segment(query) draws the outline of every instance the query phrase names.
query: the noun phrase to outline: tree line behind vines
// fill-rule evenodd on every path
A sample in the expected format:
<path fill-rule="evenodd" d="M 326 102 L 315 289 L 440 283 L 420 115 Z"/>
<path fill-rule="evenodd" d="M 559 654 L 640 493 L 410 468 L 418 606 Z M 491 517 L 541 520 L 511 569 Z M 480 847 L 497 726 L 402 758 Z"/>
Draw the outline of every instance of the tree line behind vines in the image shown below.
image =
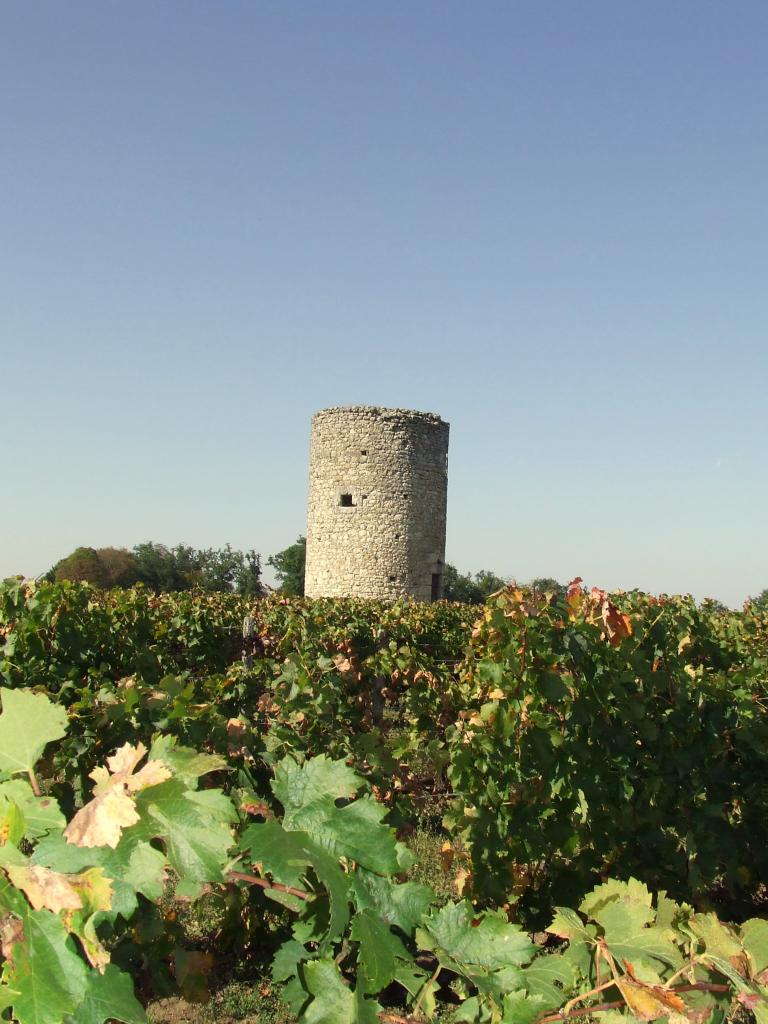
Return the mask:
<path fill-rule="evenodd" d="M 242 551 L 230 547 L 199 549 L 181 543 L 171 548 L 155 542 L 144 542 L 131 549 L 112 547 L 80 547 L 53 566 L 44 577 L 51 582 L 65 580 L 85 581 L 102 589 L 127 588 L 139 582 L 158 594 L 196 589 L 214 592 L 235 592 L 245 596 L 262 596 L 271 589 L 263 581 L 262 556 L 254 550 Z M 462 573 L 453 564 L 447 563 L 444 568 L 443 599 L 468 604 L 484 604 L 490 595 L 514 581 L 489 570 Z M 303 596 L 306 554 L 306 538 L 300 535 L 294 543 L 267 558 L 266 563 L 274 572 L 278 590 L 286 596 Z M 564 597 L 566 586 L 552 577 L 536 577 L 526 584 L 540 592 Z M 756 608 L 768 610 L 768 588 L 747 601 Z"/>
<path fill-rule="evenodd" d="M 221 548 L 197 549 L 184 543 L 171 547 L 147 541 L 131 549 L 112 547 L 80 547 L 56 564 L 45 576 L 51 582 L 66 580 L 84 581 L 102 589 L 125 588 L 140 583 L 157 593 L 167 593 L 195 589 L 216 592 L 236 592 L 246 596 L 259 596 L 268 590 L 262 579 L 262 556 L 254 550 L 240 551 L 227 544 Z M 463 603 L 480 604 L 510 581 L 494 572 L 485 569 L 475 573 L 461 573 L 453 564 L 446 564 L 444 574 L 444 599 Z M 267 559 L 266 564 L 273 569 L 279 591 L 287 596 L 303 596 L 307 539 L 300 535 L 295 542 Z M 554 579 L 540 578 L 531 582 L 537 589 L 562 594 L 566 589 Z"/>

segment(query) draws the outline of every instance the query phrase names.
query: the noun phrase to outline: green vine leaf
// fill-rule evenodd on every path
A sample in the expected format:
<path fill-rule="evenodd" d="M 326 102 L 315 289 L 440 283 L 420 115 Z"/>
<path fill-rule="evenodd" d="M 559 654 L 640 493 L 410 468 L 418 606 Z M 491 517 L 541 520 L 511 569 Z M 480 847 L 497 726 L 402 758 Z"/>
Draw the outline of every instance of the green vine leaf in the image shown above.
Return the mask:
<path fill-rule="evenodd" d="M 64 1018 L 64 1024 L 102 1024 L 106 1021 L 116 1020 L 126 1024 L 145 1024 L 147 1019 L 143 1008 L 135 996 L 131 978 L 110 963 L 103 974 L 93 971 L 89 972 L 85 996 L 75 1013 Z"/>
<path fill-rule="evenodd" d="M 329 904 L 329 914 L 325 928 L 320 927 L 316 937 L 330 942 L 341 935 L 349 919 L 348 899 L 349 895 L 349 881 L 336 859 L 311 839 L 307 833 L 300 831 L 286 831 L 278 821 L 271 819 L 264 823 L 249 826 L 241 838 L 240 849 L 247 853 L 254 863 L 259 864 L 262 871 L 272 875 L 273 879 L 281 884 L 296 887 L 306 884 L 307 870 L 311 867 L 328 892 Z"/>
<path fill-rule="evenodd" d="M 486 912 L 477 916 L 468 900 L 457 903 L 451 903 L 424 920 L 420 933 L 422 942 L 426 941 L 424 948 L 439 950 L 456 963 L 492 970 L 510 966 L 520 966 L 529 962 L 538 948 L 518 926 L 508 922 L 502 913 Z"/>
<path fill-rule="evenodd" d="M 503 1002 L 503 1015 L 501 1024 L 533 1024 L 536 1020 L 548 1007 L 545 999 L 538 995 L 530 996 L 523 992 L 515 992 L 505 995 Z"/>
<path fill-rule="evenodd" d="M 333 761 L 322 754 L 305 761 L 301 766 L 291 757 L 284 758 L 276 768 L 272 789 L 283 806 L 285 826 L 291 830 L 294 826 L 294 815 L 317 801 L 328 797 L 332 800 L 343 798 L 352 799 L 361 787 L 362 781 L 352 768 L 347 765 L 344 759 Z"/>
<path fill-rule="evenodd" d="M 222 756 L 202 753 L 179 744 L 175 736 L 164 735 L 154 739 L 149 755 L 150 760 L 160 760 L 172 770 L 174 776 L 182 780 L 190 787 L 194 787 L 201 776 L 215 771 L 226 770 L 230 767 L 228 763 Z"/>
<path fill-rule="evenodd" d="M 740 956 L 742 952 L 742 943 L 735 932 L 718 920 L 717 916 L 713 912 L 693 915 L 687 923 L 686 929 L 697 939 L 707 954 L 726 960 Z"/>
<path fill-rule="evenodd" d="M 36 911 L 27 908 L 19 918 L 21 929 L 19 940 L 12 945 L 4 977 L 8 984 L 20 994 L 13 999 L 14 1016 L 20 1024 L 60 1024 L 67 1014 L 72 1014 L 82 1002 L 88 987 L 88 971 L 60 917 L 45 909 Z"/>
<path fill-rule="evenodd" d="M 294 939 L 290 939 L 283 943 L 278 949 L 273 957 L 271 975 L 275 982 L 285 981 L 297 974 L 299 970 L 299 964 L 312 958 L 304 945 Z"/>
<path fill-rule="evenodd" d="M 35 796 L 30 784 L 24 779 L 13 779 L 0 784 L 0 797 L 4 797 L 16 804 L 23 817 L 25 839 L 37 839 L 49 833 L 63 830 L 66 824 L 66 820 L 53 796 Z"/>
<path fill-rule="evenodd" d="M 741 940 L 744 948 L 751 958 L 753 975 L 757 975 L 768 969 L 768 920 L 753 918 L 746 921 L 741 927 Z"/>
<path fill-rule="evenodd" d="M 350 938 L 359 943 L 358 961 L 361 966 L 364 977 L 363 989 L 368 992 L 378 992 L 385 988 L 395 977 L 398 960 L 407 961 L 411 959 L 410 955 L 400 939 L 394 935 L 387 924 L 371 910 L 363 910 L 354 916 L 350 930 Z"/>
<path fill-rule="evenodd" d="M 355 995 L 344 983 L 338 968 L 332 959 L 312 960 L 303 966 L 307 990 L 313 998 L 300 1018 L 301 1024 L 357 1024 L 356 1002 Z"/>
<path fill-rule="evenodd" d="M 607 907 L 614 907 L 617 903 L 634 914 L 639 928 L 654 920 L 654 912 L 652 908 L 652 895 L 646 885 L 631 877 L 627 882 L 616 879 L 611 879 L 597 886 L 582 900 L 579 909 L 584 915 L 599 921 L 601 911 Z"/>
<path fill-rule="evenodd" d="M 553 1009 L 561 1006 L 565 996 L 572 988 L 576 981 L 576 977 L 573 963 L 561 954 L 554 954 L 537 956 L 530 965 L 520 970 L 520 980 L 530 996 L 541 996 L 547 1009 Z"/>
<path fill-rule="evenodd" d="M 384 1009 L 377 1000 L 368 997 L 366 993 L 372 987 L 362 965 L 358 973 L 357 984 L 354 992 L 355 1002 L 355 1024 L 381 1024 L 379 1014 Z"/>
<path fill-rule="evenodd" d="M 224 882 L 224 870 L 229 861 L 229 851 L 234 842 L 230 824 L 237 818 L 232 803 L 217 790 L 194 791 L 189 789 L 184 781 L 174 778 L 141 792 L 136 799 L 136 808 L 141 820 L 135 827 L 137 836 L 145 840 L 159 839 L 163 842 L 168 861 L 179 877 L 176 891 L 179 896 L 195 898 L 207 882 Z"/>
<path fill-rule="evenodd" d="M 67 716 L 64 708 L 55 704 L 45 695 L 18 689 L 0 688 L 2 699 L 2 711 L 0 715 L 0 771 L 16 774 L 32 772 L 47 744 L 65 736 L 67 729 Z"/>
<path fill-rule="evenodd" d="M 580 910 L 586 915 L 591 917 L 603 927 L 604 941 L 610 952 L 619 962 L 626 960 L 633 962 L 650 958 L 678 968 L 682 963 L 682 957 L 678 948 L 669 936 L 669 929 L 654 926 L 655 912 L 652 907 L 652 895 L 645 885 L 634 878 L 626 882 L 611 880 L 597 887 L 581 901 Z"/>
<path fill-rule="evenodd" d="M 390 924 L 399 928 L 406 934 L 411 934 L 416 926 L 427 911 L 434 898 L 432 890 L 423 884 L 411 881 L 400 883 L 358 867 L 352 878 L 352 891 L 355 902 L 359 910 L 369 908 L 374 909 L 378 915 Z"/>
<path fill-rule="evenodd" d="M 277 767 L 272 785 L 273 792 L 285 810 L 283 825 L 288 831 L 305 831 L 336 857 L 345 857 L 370 870 L 384 874 L 391 874 L 402 869 L 400 850 L 393 830 L 381 823 L 387 809 L 369 797 L 362 797 L 341 807 L 336 806 L 337 799 L 349 799 L 361 788 L 362 780 L 342 761 L 332 761 L 321 755 L 304 762 L 300 767 L 291 757 L 284 758 Z"/>
<path fill-rule="evenodd" d="M 546 931 L 561 938 L 571 941 L 588 941 L 594 938 L 594 929 L 590 932 L 575 910 L 567 908 L 558 907 L 552 922 Z"/>

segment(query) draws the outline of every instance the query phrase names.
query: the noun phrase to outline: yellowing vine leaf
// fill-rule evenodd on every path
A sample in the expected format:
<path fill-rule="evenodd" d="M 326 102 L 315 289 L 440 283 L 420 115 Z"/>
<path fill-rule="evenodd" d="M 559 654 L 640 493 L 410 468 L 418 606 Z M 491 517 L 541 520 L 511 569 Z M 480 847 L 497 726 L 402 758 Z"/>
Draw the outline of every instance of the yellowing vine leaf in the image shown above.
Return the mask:
<path fill-rule="evenodd" d="M 135 767 L 147 753 L 147 749 L 141 742 L 135 747 L 127 743 L 106 760 L 112 776 L 102 767 L 97 767 L 90 775 L 97 784 L 94 788 L 94 793 L 98 795 L 106 787 L 112 788 L 119 781 L 123 782 L 127 792 L 134 793 L 167 780 L 172 774 L 162 761 L 156 760 L 149 761 L 139 772 L 134 774 Z"/>
<path fill-rule="evenodd" d="M 55 913 L 64 910 L 79 910 L 82 905 L 82 900 L 68 876 L 41 866 L 33 866 L 7 865 L 6 871 L 12 883 L 24 892 L 32 906 L 36 910 L 47 909 Z"/>
<path fill-rule="evenodd" d="M 680 654 L 690 646 L 694 643 L 690 634 L 686 634 L 680 639 L 677 650 L 677 653 Z"/>
<path fill-rule="evenodd" d="M 453 883 L 457 893 L 460 897 L 464 895 L 472 876 L 471 871 L 461 866 L 457 871 Z"/>
<path fill-rule="evenodd" d="M 138 773 L 133 771 L 148 751 L 141 742 L 135 747 L 127 743 L 106 761 L 110 771 L 101 766 L 94 769 L 89 776 L 95 781 L 94 798 L 76 814 L 63 834 L 68 842 L 76 846 L 91 847 L 107 845 L 113 848 L 117 846 L 123 828 L 128 827 L 138 822 L 139 818 L 132 795 L 171 778 L 171 773 L 164 763 L 158 760 L 149 761 Z"/>
<path fill-rule="evenodd" d="M 112 909 L 113 890 L 112 883 L 101 867 L 94 867 L 75 876 L 70 876 L 71 885 L 76 889 L 82 900 L 82 909 L 65 915 L 65 919 L 68 929 L 79 937 L 85 953 L 91 965 L 103 974 L 110 961 L 110 955 L 99 939 L 96 930 L 97 914 Z"/>
<path fill-rule="evenodd" d="M 139 819 L 134 802 L 121 786 L 120 788 L 112 789 L 92 800 L 77 813 L 63 834 L 69 843 L 82 847 L 109 846 L 116 849 L 123 828 L 135 824 Z"/>
<path fill-rule="evenodd" d="M 112 906 L 113 890 L 112 882 L 101 867 L 94 867 L 74 876 L 70 876 L 71 883 L 81 897 L 83 909 L 91 914 L 110 910 Z"/>
<path fill-rule="evenodd" d="M 662 986 L 647 984 L 636 978 L 631 963 L 625 962 L 628 973 L 621 977 L 615 977 L 616 984 L 625 1000 L 630 1011 L 638 1020 L 649 1021 L 668 1016 L 672 1022 L 677 1016 L 687 1017 L 688 1008 L 680 996 Z"/>

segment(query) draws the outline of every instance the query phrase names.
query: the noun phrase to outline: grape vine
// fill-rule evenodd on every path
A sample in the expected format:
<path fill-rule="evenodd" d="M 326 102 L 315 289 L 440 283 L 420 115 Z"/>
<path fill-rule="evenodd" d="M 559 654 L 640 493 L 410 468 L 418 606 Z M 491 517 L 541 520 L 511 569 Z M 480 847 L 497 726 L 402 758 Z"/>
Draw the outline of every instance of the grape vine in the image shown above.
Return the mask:
<path fill-rule="evenodd" d="M 736 1005 L 767 1024 L 768 923 L 753 915 L 768 871 L 767 716 L 768 616 L 754 609 L 734 614 L 686 600 L 586 591 L 575 581 L 566 598 L 507 587 L 478 611 L 460 605 L 268 599 L 253 605 L 231 595 L 151 595 L 140 589 L 102 594 L 87 586 L 10 581 L 0 586 L 0 939 L 0 1018 L 37 1024 L 141 1021 L 152 993 L 206 994 L 209 955 L 189 947 L 168 904 L 215 897 L 224 910 L 218 938 L 226 948 L 273 950 L 272 976 L 301 1024 L 415 1024 L 449 1004 L 453 1020 L 482 1024 L 543 1024 L 595 1014 L 610 1024 L 623 1020 L 718 1021 Z M 454 889 L 448 902 L 414 879 L 414 857 L 403 840 L 423 813 L 446 825 L 443 859 Z"/>
<path fill-rule="evenodd" d="M 432 1015 L 440 988 L 450 977 L 459 1021 L 537 1024 L 621 1008 L 638 1019 L 701 1022 L 737 1001 L 754 1011 L 761 1022 L 768 1019 L 768 922 L 753 918 L 735 930 L 660 893 L 655 900 L 642 882 L 610 880 L 594 889 L 575 910 L 559 908 L 547 931 L 555 946 L 543 949 L 501 911 L 477 911 L 467 899 L 437 908 L 428 887 L 400 879 L 414 859 L 385 821 L 386 809 L 371 796 L 364 781 L 342 760 L 284 758 L 276 767 L 272 784 L 275 809 L 259 808 L 259 820 L 239 825 L 235 806 L 220 788 L 199 788 L 200 779 L 226 768 L 218 758 L 179 746 L 172 738 L 158 737 L 150 748 L 126 744 L 91 771 L 92 795 L 67 824 L 53 797 L 40 795 L 36 767 L 46 747 L 66 736 L 66 715 L 44 695 L 4 688 L 0 721 L 0 913 L 3 965 L 0 1004 L 20 1024 L 101 1024 L 110 1019 L 136 1024 L 146 1019 L 130 975 L 118 967 L 120 941 L 142 902 L 157 904 L 169 872 L 175 877 L 177 896 L 193 900 L 206 886 L 255 885 L 294 916 L 291 936 L 275 952 L 272 977 L 285 984 L 285 997 L 304 1024 L 395 1024 Z M 397 986 L 404 1013 L 386 1011 L 379 996 Z"/>

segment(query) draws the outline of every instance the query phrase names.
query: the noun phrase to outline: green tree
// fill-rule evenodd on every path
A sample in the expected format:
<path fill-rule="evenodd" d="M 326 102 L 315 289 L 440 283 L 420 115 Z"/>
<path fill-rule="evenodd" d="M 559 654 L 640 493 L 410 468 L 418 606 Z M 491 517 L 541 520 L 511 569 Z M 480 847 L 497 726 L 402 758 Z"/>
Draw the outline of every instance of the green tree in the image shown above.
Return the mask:
<path fill-rule="evenodd" d="M 135 557 L 132 552 L 124 548 L 109 547 L 97 549 L 97 554 L 106 574 L 106 587 L 111 588 L 115 587 L 126 588 L 138 582 L 139 576 Z"/>
<path fill-rule="evenodd" d="M 748 603 L 755 609 L 762 611 L 768 611 L 768 588 L 763 590 L 757 596 L 748 598 Z"/>
<path fill-rule="evenodd" d="M 182 544 L 173 549 L 169 549 L 165 545 L 147 542 L 133 548 L 139 580 L 155 592 L 171 592 L 185 590 L 194 584 L 189 575 L 198 568 L 191 559 L 192 548 L 185 548 Z"/>
<path fill-rule="evenodd" d="M 565 598 L 567 591 L 567 587 L 553 578 L 543 577 L 539 577 L 531 580 L 528 585 L 531 589 L 535 589 L 540 593 L 552 593 L 559 597 Z"/>
<path fill-rule="evenodd" d="M 104 589 L 116 587 L 128 588 L 139 581 L 156 593 L 181 591 L 194 588 L 220 592 L 235 591 L 247 596 L 263 595 L 261 556 L 254 550 L 244 552 L 234 549 L 228 544 L 219 549 L 197 549 L 181 543 L 172 549 L 150 541 L 136 546 L 132 552 L 124 548 L 99 548 L 81 547 L 54 566 L 44 577 L 52 582 L 65 579 L 85 581 Z"/>
<path fill-rule="evenodd" d="M 262 573 L 261 556 L 255 550 L 251 549 L 243 554 L 242 563 L 238 571 L 235 582 L 235 586 L 239 594 L 250 597 L 262 596 L 265 591 L 261 578 Z"/>
<path fill-rule="evenodd" d="M 80 547 L 55 565 L 45 577 L 51 581 L 70 580 L 85 581 L 102 588 L 107 589 L 114 587 L 129 587 L 138 581 L 139 577 L 135 559 L 132 553 L 126 549 L 110 547 L 95 549 L 91 547 Z"/>
<path fill-rule="evenodd" d="M 296 542 L 280 552 L 268 558 L 267 562 L 275 571 L 281 592 L 289 596 L 303 596 L 304 588 L 306 553 L 306 540 L 305 536 L 299 536 Z"/>
<path fill-rule="evenodd" d="M 238 579 L 243 565 L 244 557 L 242 552 L 234 550 L 228 543 L 223 549 L 207 549 L 193 552 L 193 561 L 195 568 L 191 571 L 190 576 L 201 589 L 212 591 L 228 591 L 236 588 Z"/>
<path fill-rule="evenodd" d="M 508 581 L 501 577 L 491 571 L 481 570 L 474 575 L 475 582 L 479 590 L 481 597 L 481 603 L 484 603 L 491 594 L 507 586 Z"/>
<path fill-rule="evenodd" d="M 64 580 L 83 581 L 99 587 L 106 587 L 108 583 L 108 574 L 100 559 L 97 550 L 91 547 L 78 547 L 75 551 L 57 563 L 53 570 L 54 578 L 56 582 Z"/>
<path fill-rule="evenodd" d="M 454 565 L 446 563 L 444 568 L 443 579 L 443 596 L 445 600 L 473 604 L 481 603 L 479 591 L 470 573 L 460 574 Z"/>
<path fill-rule="evenodd" d="M 451 564 L 446 564 L 444 569 L 443 582 L 443 595 L 446 600 L 472 604 L 483 604 L 492 593 L 506 585 L 506 581 L 494 573 L 486 570 L 481 570 L 473 575 L 470 573 L 462 574 Z"/>
<path fill-rule="evenodd" d="M 253 550 L 243 553 L 227 544 L 222 548 L 196 549 L 188 545 L 180 544 L 173 548 L 150 542 L 134 547 L 139 579 L 156 592 L 170 592 L 198 588 L 209 591 L 224 592 L 235 590 L 245 595 L 256 596 L 264 592 L 261 582 L 261 556 Z"/>

